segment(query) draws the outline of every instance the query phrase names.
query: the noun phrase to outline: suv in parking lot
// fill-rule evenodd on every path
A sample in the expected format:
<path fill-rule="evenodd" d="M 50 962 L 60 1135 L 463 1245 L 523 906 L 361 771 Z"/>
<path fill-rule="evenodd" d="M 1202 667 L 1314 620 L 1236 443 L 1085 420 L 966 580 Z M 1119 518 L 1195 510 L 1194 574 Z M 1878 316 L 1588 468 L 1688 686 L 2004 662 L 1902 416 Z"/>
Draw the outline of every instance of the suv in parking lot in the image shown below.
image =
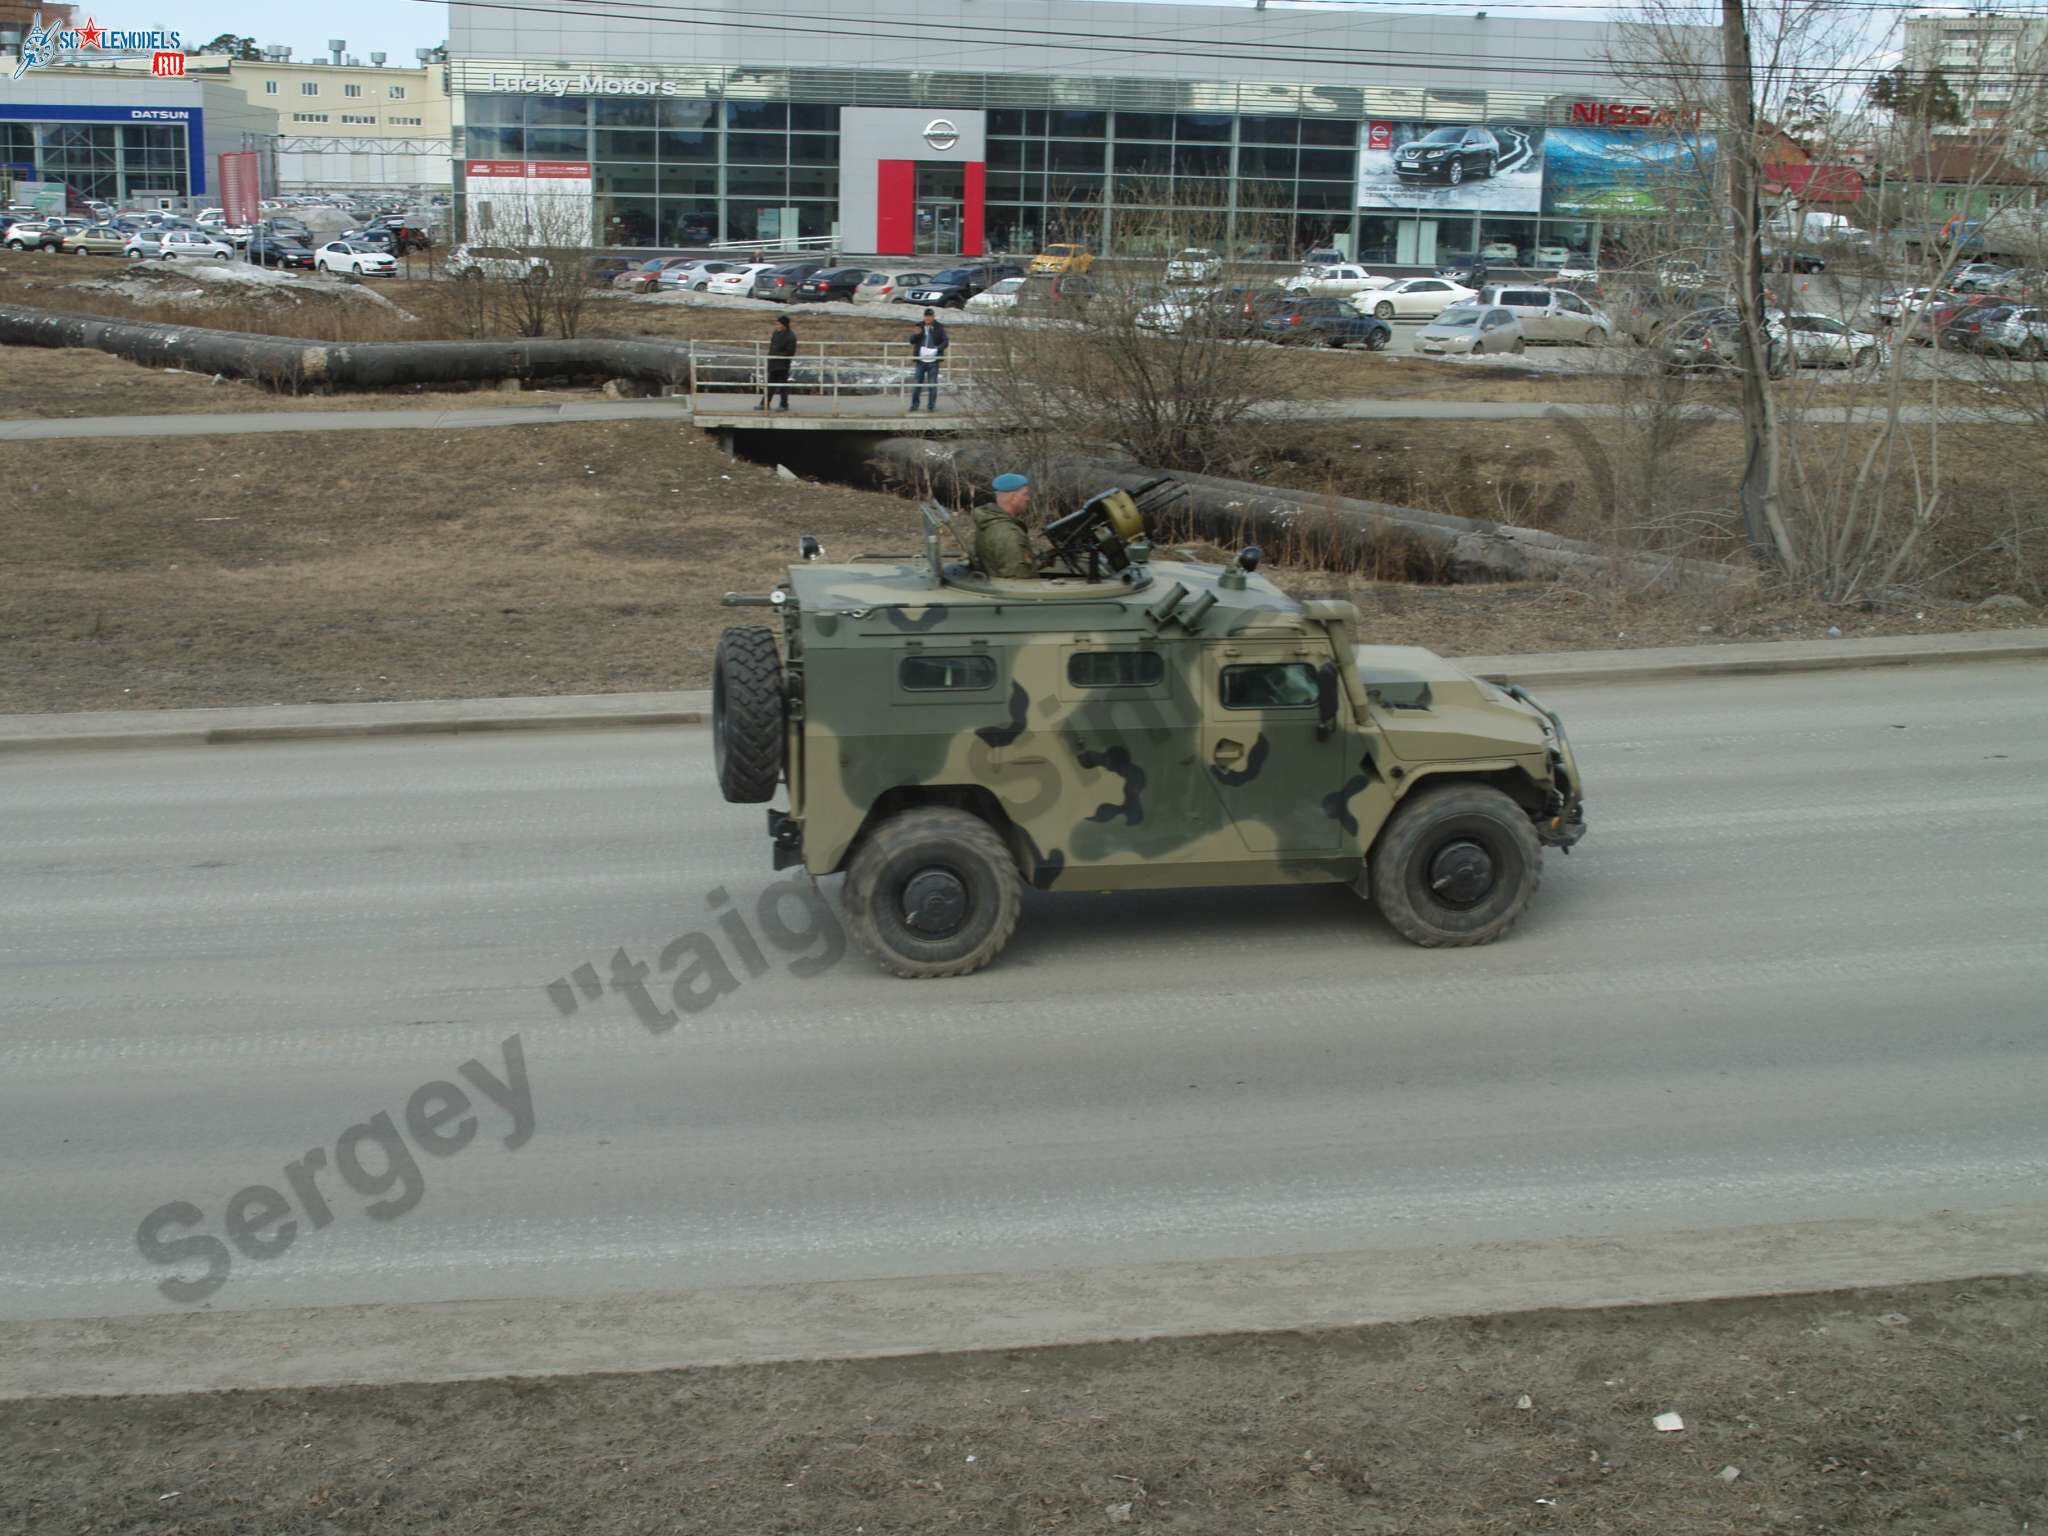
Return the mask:
<path fill-rule="evenodd" d="M 449 254 L 447 269 L 458 278 L 473 279 L 491 278 L 500 281 L 523 281 L 548 267 L 545 259 L 536 255 L 528 255 L 513 247 L 484 244 L 466 244 L 457 247 Z"/>
<path fill-rule="evenodd" d="M 927 506 L 923 554 L 826 565 L 811 537 L 775 592 L 725 602 L 769 609 L 775 626 L 727 628 L 715 651 L 711 711 L 713 772 L 727 801 L 765 806 L 786 786 L 788 807 L 764 813 L 772 866 L 846 876 L 839 896 L 847 929 L 886 971 L 908 979 L 964 975 L 994 961 L 1017 928 L 1025 892 L 1149 891 L 1218 886 L 1342 884 L 1371 900 L 1400 935 L 1425 948 L 1483 945 L 1506 934 L 1537 890 L 1544 847 L 1569 849 L 1585 835 L 1581 777 L 1561 721 L 1518 688 L 1481 682 L 1423 649 L 1360 644 L 1358 611 L 1349 601 L 1298 601 L 1259 574 L 1256 548 L 1223 565 L 1151 559 L 1141 507 L 1151 486 L 1105 491 L 1045 527 L 1031 576 L 991 579 L 941 552 L 946 514 Z"/>
<path fill-rule="evenodd" d="M 1526 341 L 1601 346 L 1612 339 L 1613 323 L 1577 293 L 1547 286 L 1519 285 L 1490 285 L 1481 289 L 1472 302 L 1480 305 L 1505 307 L 1516 315 Z"/>
<path fill-rule="evenodd" d="M 957 265 L 937 272 L 928 283 L 910 290 L 907 300 L 910 304 L 940 308 L 964 308 L 966 301 L 1006 277 L 1026 275 L 1024 267 L 1011 261 L 1002 263 Z"/>

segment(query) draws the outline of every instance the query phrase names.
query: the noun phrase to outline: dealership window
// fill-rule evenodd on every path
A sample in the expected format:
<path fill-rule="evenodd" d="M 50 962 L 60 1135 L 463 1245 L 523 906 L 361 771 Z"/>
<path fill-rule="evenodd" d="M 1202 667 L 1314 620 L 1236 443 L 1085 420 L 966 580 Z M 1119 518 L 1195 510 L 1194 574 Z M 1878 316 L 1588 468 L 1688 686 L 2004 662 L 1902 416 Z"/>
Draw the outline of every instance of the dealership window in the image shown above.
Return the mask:
<path fill-rule="evenodd" d="M 658 165 L 659 188 L 664 197 L 682 196 L 715 198 L 719 192 L 719 172 L 715 163 L 703 164 L 665 160 Z"/>
<path fill-rule="evenodd" d="M 1048 169 L 1055 173 L 1074 172 L 1100 172 L 1104 167 L 1104 150 L 1102 145 L 1096 143 L 1052 141 L 1048 146 Z"/>
<path fill-rule="evenodd" d="M 532 96 L 524 98 L 524 119 L 529 129 L 540 128 L 580 128 L 588 123 L 590 112 L 590 99 L 582 97 L 561 97 Z"/>
<path fill-rule="evenodd" d="M 492 159 L 518 159 L 524 157 L 524 129 L 518 126 L 480 126 L 472 124 L 464 129 L 463 152 L 467 158 Z"/>
<path fill-rule="evenodd" d="M 1241 144 L 1256 144 L 1296 146 L 1300 139 L 1300 121 L 1297 117 L 1259 116 L 1247 116 L 1239 120 L 1239 140 Z"/>
<path fill-rule="evenodd" d="M 625 247 L 646 247 L 657 244 L 660 231 L 658 200 L 651 196 L 624 197 L 604 193 L 601 180 L 597 185 L 596 207 L 598 236 L 603 243 Z"/>
<path fill-rule="evenodd" d="M 344 85 L 344 93 L 345 97 L 353 99 L 362 97 L 363 89 L 361 84 L 349 83 Z"/>
<path fill-rule="evenodd" d="M 625 161 L 654 162 L 657 152 L 657 134 L 652 130 L 600 130 L 595 135 L 596 159 L 603 161 Z"/>
<path fill-rule="evenodd" d="M 1167 113 L 1138 113 L 1121 111 L 1115 114 L 1115 137 L 1119 140 L 1171 140 L 1173 136 L 1173 116 Z"/>
<path fill-rule="evenodd" d="M 589 130 L 582 127 L 530 127 L 526 131 L 526 152 L 527 157 L 573 160 L 590 160 Z"/>
<path fill-rule="evenodd" d="M 1238 174 L 1241 181 L 1267 180 L 1291 184 L 1297 173 L 1298 151 L 1293 147 L 1241 145 L 1238 151 Z"/>
<path fill-rule="evenodd" d="M 311 97 L 320 95 L 319 83 L 315 81 L 305 81 L 300 84 L 300 95 Z"/>
<path fill-rule="evenodd" d="M 1107 131 L 1109 113 L 1099 110 L 1051 110 L 1047 115 L 1047 134 L 1056 138 L 1079 138 L 1102 139 Z"/>
<path fill-rule="evenodd" d="M 726 174 L 726 193 L 730 196 L 739 196 L 775 199 L 778 203 L 788 196 L 788 172 L 784 166 L 759 166 L 728 163 Z"/>
<path fill-rule="evenodd" d="M 1121 179 L 1126 176 L 1144 177 L 1149 176 L 1165 177 L 1171 174 L 1173 162 L 1173 150 L 1171 145 L 1162 143 L 1118 143 L 1114 149 L 1113 164 Z"/>
<path fill-rule="evenodd" d="M 1479 253 L 1492 263 L 1534 264 L 1537 243 L 1537 225 L 1535 219 L 1482 217 L 1479 238 Z"/>
<path fill-rule="evenodd" d="M 653 100 L 616 100 L 600 98 L 593 101 L 593 115 L 595 126 L 601 130 L 633 128 L 651 129 L 657 126 L 660 106 Z"/>
<path fill-rule="evenodd" d="M 726 120 L 728 128 L 737 131 L 786 131 L 789 125 L 787 104 L 778 102 L 729 101 L 726 105 Z"/>
<path fill-rule="evenodd" d="M 1302 118 L 1301 123 L 1301 141 L 1304 146 L 1338 147 L 1355 150 L 1359 133 L 1359 123 L 1349 119 Z"/>
<path fill-rule="evenodd" d="M 715 163 L 718 158 L 718 135 L 715 129 L 707 130 L 664 130 L 658 134 L 658 153 L 662 162 L 690 162 Z"/>
<path fill-rule="evenodd" d="M 1397 260 L 1400 220 L 1391 217 L 1364 216 L 1359 219 L 1358 245 L 1355 254 L 1356 260 L 1368 266 L 1394 264 Z"/>
<path fill-rule="evenodd" d="M 1175 118 L 1175 137 L 1180 142 L 1214 143 L 1227 144 L 1231 141 L 1232 117 L 1228 114 L 1196 114 L 1182 113 Z"/>
<path fill-rule="evenodd" d="M 518 125 L 525 123 L 525 98 L 513 95 L 480 95 L 468 95 L 464 100 L 464 116 L 468 127 Z"/>

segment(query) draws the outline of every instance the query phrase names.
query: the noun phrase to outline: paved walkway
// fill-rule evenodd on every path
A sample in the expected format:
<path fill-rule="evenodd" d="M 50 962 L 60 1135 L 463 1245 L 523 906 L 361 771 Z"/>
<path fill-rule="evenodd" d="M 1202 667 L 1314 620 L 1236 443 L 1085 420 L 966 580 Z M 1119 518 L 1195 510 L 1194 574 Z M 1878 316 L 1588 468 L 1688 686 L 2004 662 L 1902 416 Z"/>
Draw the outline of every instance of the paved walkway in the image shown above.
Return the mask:
<path fill-rule="evenodd" d="M 0 420 L 0 442 L 15 441 L 397 430 L 447 431 L 532 425 L 654 419 L 749 430 L 816 429 L 842 423 L 850 430 L 923 431 L 960 428 L 972 418 L 943 411 L 938 416 L 850 412 L 834 421 L 813 413 L 693 412 L 684 400 L 648 400 L 444 409 L 399 407 L 349 411 L 275 411 Z M 1319 419 L 1362 420 L 1500 421 L 1565 416 L 1602 418 L 1620 415 L 1621 407 L 1600 404 L 1350 399 L 1292 404 L 1289 413 Z M 1901 413 L 1907 423 L 1999 421 L 2024 424 L 2032 418 L 2020 411 L 1952 410 L 1908 405 Z M 1806 411 L 1808 421 L 1836 424 L 1849 418 L 1844 407 Z M 1699 414 L 1733 416 L 1731 412 L 1704 406 L 1687 408 Z M 1857 420 L 1881 419 L 1881 409 L 1858 409 Z"/>

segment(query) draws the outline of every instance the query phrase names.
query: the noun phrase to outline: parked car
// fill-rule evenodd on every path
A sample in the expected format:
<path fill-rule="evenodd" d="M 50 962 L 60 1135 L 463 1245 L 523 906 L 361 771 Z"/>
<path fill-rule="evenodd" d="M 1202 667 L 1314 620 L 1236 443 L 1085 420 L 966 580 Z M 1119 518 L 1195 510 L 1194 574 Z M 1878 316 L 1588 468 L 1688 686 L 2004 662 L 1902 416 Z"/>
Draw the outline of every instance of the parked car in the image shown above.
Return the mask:
<path fill-rule="evenodd" d="M 1926 287 L 1914 287 L 1883 292 L 1874 297 L 1869 307 L 1872 318 L 1881 324 L 1892 325 L 1909 319 L 1927 304 L 1944 302 L 1953 296 L 1942 290 Z"/>
<path fill-rule="evenodd" d="M 157 254 L 161 260 L 232 260 L 236 254 L 234 246 L 227 241 L 197 230 L 168 230 L 161 235 Z"/>
<path fill-rule="evenodd" d="M 1738 312 L 1731 307 L 1700 311 L 1676 327 L 1662 344 L 1662 367 L 1668 373 L 1740 369 L 1747 345 Z M 1765 315 L 1766 375 L 1774 379 L 1783 378 L 1790 371 L 1791 361 L 1780 332 L 1770 323 L 1776 316 Z"/>
<path fill-rule="evenodd" d="M 1306 297 L 1349 297 L 1357 293 L 1389 285 L 1395 280 L 1389 277 L 1376 277 L 1360 265 L 1346 263 L 1306 268 L 1294 277 L 1282 281 L 1280 286 L 1290 295 Z"/>
<path fill-rule="evenodd" d="M 1668 259 L 1659 263 L 1655 275 L 1658 285 L 1667 289 L 1687 289 L 1705 287 L 1711 278 L 1698 262 L 1681 259 Z"/>
<path fill-rule="evenodd" d="M 1965 317 L 1961 324 L 1967 343 L 1976 350 L 1993 355 L 2019 358 L 2029 362 L 2040 362 L 2048 352 L 2048 311 L 2037 307 L 2008 305 L 1992 307 Z"/>
<path fill-rule="evenodd" d="M 1026 275 L 1022 268 L 1012 262 L 990 265 L 963 265 L 940 270 L 928 283 L 910 291 L 909 303 L 940 308 L 949 307 L 964 308 L 967 300 L 1006 277 Z"/>
<path fill-rule="evenodd" d="M 1530 285 L 1488 285 L 1479 291 L 1472 302 L 1482 306 L 1507 308 L 1517 316 L 1525 341 L 1601 346 L 1613 339 L 1614 323 L 1578 294 L 1567 289 Z"/>
<path fill-rule="evenodd" d="M 1136 325 L 1148 330 L 1171 334 L 1180 332 L 1194 322 L 1213 314 L 1221 299 L 1220 290 L 1197 286 L 1181 286 L 1141 295 L 1143 301 L 1133 317 Z"/>
<path fill-rule="evenodd" d="M 1211 281 L 1219 272 L 1220 259 L 1214 250 L 1206 248 L 1186 248 L 1168 262 L 1165 274 L 1168 283 L 1199 283 Z"/>
<path fill-rule="evenodd" d="M 1535 245 L 1530 261 L 1533 266 L 1563 269 L 1574 264 L 1576 258 L 1567 246 L 1552 243 Z M 1580 266 L 1591 265 L 1580 260 Z"/>
<path fill-rule="evenodd" d="M 126 236 L 107 225 L 94 225 L 82 230 L 71 231 L 62 239 L 61 248 L 66 252 L 79 255 L 120 255 L 125 248 Z"/>
<path fill-rule="evenodd" d="M 964 307 L 968 311 L 986 312 L 1009 311 L 1016 309 L 1019 295 L 1028 279 L 1024 277 L 1011 277 L 1002 280 L 967 301 Z"/>
<path fill-rule="evenodd" d="M 1973 311 L 1997 306 L 2002 302 L 1996 296 L 1987 294 L 1954 294 L 1941 303 L 1930 303 L 1921 307 L 1907 333 L 1908 339 L 1919 344 L 1938 348 L 1957 344 L 1951 332 L 1959 320 Z"/>
<path fill-rule="evenodd" d="M 1772 339 L 1787 346 L 1791 366 L 1831 366 L 1864 368 L 1874 364 L 1883 356 L 1884 344 L 1877 336 L 1855 329 L 1829 316 L 1809 313 L 1787 313 L 1770 321 Z"/>
<path fill-rule="evenodd" d="M 1998 263 L 1969 263 L 1954 272 L 1950 286 L 1953 291 L 1960 293 L 1977 293 L 2002 291 L 2017 274 L 2015 270 Z"/>
<path fill-rule="evenodd" d="M 748 294 L 753 298 L 782 303 L 794 302 L 803 284 L 825 266 L 819 262 L 794 262 L 769 266 L 758 272 Z"/>
<path fill-rule="evenodd" d="M 928 269 L 904 269 L 870 270 L 852 296 L 855 304 L 874 304 L 904 302 L 910 288 L 930 283 L 933 273 Z"/>
<path fill-rule="evenodd" d="M 131 234 L 123 244 L 122 256 L 131 259 L 156 259 L 160 257 L 162 233 L 153 229 L 143 229 Z"/>
<path fill-rule="evenodd" d="M 316 254 L 315 269 L 324 274 L 350 274 L 359 276 L 388 275 L 396 272 L 397 260 L 387 251 L 360 242 L 334 241 L 322 245 Z"/>
<path fill-rule="evenodd" d="M 719 260 L 694 259 L 678 266 L 664 268 L 659 275 L 658 288 L 663 291 L 708 292 L 713 279 L 733 271 L 743 264 Z"/>
<path fill-rule="evenodd" d="M 1386 288 L 1364 291 L 1353 296 L 1351 303 L 1362 313 L 1369 313 L 1382 320 L 1432 318 L 1451 305 L 1467 301 L 1475 297 L 1475 291 L 1446 279 L 1433 277 L 1419 277 L 1399 281 Z"/>
<path fill-rule="evenodd" d="M 458 246 L 448 254 L 447 269 L 452 275 L 465 280 L 489 279 L 512 282 L 523 281 L 536 274 L 545 272 L 547 264 L 544 258 L 524 253 L 513 247 L 487 244 L 466 244 Z"/>
<path fill-rule="evenodd" d="M 662 271 L 685 265 L 689 259 L 681 257 L 667 257 L 644 260 L 611 277 L 610 285 L 613 289 L 630 292 L 651 293 L 659 287 Z"/>
<path fill-rule="evenodd" d="M 795 298 L 803 302 L 850 301 L 867 275 L 865 268 L 841 267 L 821 270 L 811 274 L 800 286 Z"/>
<path fill-rule="evenodd" d="M 1498 262 L 1513 265 L 1519 264 L 1521 256 L 1518 246 L 1510 241 L 1492 241 L 1481 246 L 1479 253 L 1480 258 L 1490 263 Z"/>
<path fill-rule="evenodd" d="M 248 259 L 261 266 L 291 269 L 312 269 L 315 264 L 315 253 L 310 246 L 302 242 L 258 235 L 251 240 L 245 250 Z"/>
<path fill-rule="evenodd" d="M 12 225 L 5 234 L 4 243 L 9 249 L 19 252 L 28 250 L 53 251 L 60 249 L 67 232 L 64 227 L 52 221 L 24 220 Z"/>
<path fill-rule="evenodd" d="M 1054 243 L 1048 245 L 1038 254 L 1032 258 L 1024 275 L 1046 275 L 1089 272 L 1095 254 L 1083 245 L 1072 243 Z"/>
<path fill-rule="evenodd" d="M 1324 246 L 1311 249 L 1302 256 L 1301 263 L 1304 271 L 1319 267 L 1345 264 L 1349 259 L 1342 251 L 1332 246 Z"/>
<path fill-rule="evenodd" d="M 1336 297 L 1307 297 L 1290 302 L 1262 321 L 1261 330 L 1267 339 L 1288 344 L 1326 345 L 1337 349 L 1358 343 L 1370 350 L 1383 350 L 1392 339 L 1392 328 L 1385 321 L 1359 314 L 1348 301 Z"/>
<path fill-rule="evenodd" d="M 709 294 L 733 297 L 744 297 L 750 295 L 755 279 L 759 274 L 770 269 L 774 263 L 755 262 L 735 264 L 710 277 L 703 290 Z"/>
<path fill-rule="evenodd" d="M 1490 178 L 1497 172 L 1502 150 L 1495 134 L 1480 126 L 1442 126 L 1394 151 L 1393 168 L 1398 178 L 1414 180 L 1440 180 L 1456 187 L 1474 174 Z"/>
<path fill-rule="evenodd" d="M 1489 271 L 1487 262 L 1482 258 L 1476 256 L 1454 260 L 1436 272 L 1436 276 L 1476 290 L 1488 281 Z"/>
<path fill-rule="evenodd" d="M 1447 309 L 1416 335 L 1416 350 L 1433 355 L 1478 355 L 1503 353 L 1518 354 L 1524 350 L 1525 340 L 1520 324 L 1513 312 L 1505 308 L 1466 304 Z"/>
<path fill-rule="evenodd" d="M 1785 250 L 1765 245 L 1759 248 L 1764 270 L 1788 273 L 1816 274 L 1826 270 L 1826 260 L 1811 252 L 1800 250 Z"/>

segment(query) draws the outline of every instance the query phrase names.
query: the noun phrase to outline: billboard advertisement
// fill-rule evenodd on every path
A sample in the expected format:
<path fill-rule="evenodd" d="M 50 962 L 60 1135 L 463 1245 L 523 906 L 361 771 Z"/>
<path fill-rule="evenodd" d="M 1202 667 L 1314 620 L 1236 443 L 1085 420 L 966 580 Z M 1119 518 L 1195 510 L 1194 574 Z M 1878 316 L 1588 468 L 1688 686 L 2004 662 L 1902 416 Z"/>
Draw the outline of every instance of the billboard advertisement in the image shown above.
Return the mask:
<path fill-rule="evenodd" d="M 260 218 L 261 185 L 259 155 L 254 151 L 225 152 L 218 156 L 219 174 L 219 190 L 226 219 L 231 225 L 251 225 Z"/>
<path fill-rule="evenodd" d="M 466 161 L 467 237 L 472 241 L 548 247 L 584 247 L 593 244 L 593 166 L 586 162 L 554 161 L 473 161 Z"/>
<path fill-rule="evenodd" d="M 1654 214 L 1698 207 L 1713 195 L 1713 138 L 1682 132 L 1635 131 L 1570 127 L 1550 129 L 1546 136 L 1546 177 L 1542 212 L 1570 216 Z"/>
<path fill-rule="evenodd" d="M 1358 205 L 1363 208 L 1383 208 L 1536 213 L 1542 204 L 1546 130 L 1540 126 L 1497 124 L 1439 124 L 1375 120 L 1367 123 L 1359 160 Z"/>

